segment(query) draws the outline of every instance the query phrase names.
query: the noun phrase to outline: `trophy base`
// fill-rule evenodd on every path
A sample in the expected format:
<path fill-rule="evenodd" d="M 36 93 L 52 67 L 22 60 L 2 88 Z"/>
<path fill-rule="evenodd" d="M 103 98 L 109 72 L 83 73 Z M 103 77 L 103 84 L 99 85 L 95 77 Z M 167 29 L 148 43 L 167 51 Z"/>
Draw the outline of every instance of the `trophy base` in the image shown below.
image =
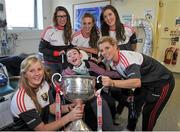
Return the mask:
<path fill-rule="evenodd" d="M 91 131 L 91 129 L 86 125 L 82 119 L 80 119 L 75 121 L 74 121 L 69 124 L 64 130 L 65 131 Z"/>

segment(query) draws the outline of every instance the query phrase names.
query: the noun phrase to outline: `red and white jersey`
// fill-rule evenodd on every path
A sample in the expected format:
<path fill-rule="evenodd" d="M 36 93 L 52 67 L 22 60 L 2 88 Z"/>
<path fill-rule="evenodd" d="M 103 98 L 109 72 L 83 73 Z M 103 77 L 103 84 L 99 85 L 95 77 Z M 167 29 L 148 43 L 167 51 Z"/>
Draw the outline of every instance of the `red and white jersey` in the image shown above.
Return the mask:
<path fill-rule="evenodd" d="M 150 57 L 140 53 L 132 51 L 123 50 L 119 50 L 118 53 L 118 61 L 119 62 L 115 63 L 112 61 L 110 61 L 110 65 L 113 66 L 114 70 L 117 70 L 121 76 L 122 75 L 124 78 L 125 79 L 130 79 L 137 78 L 141 79 L 141 86 L 148 89 L 149 91 L 149 87 L 156 86 L 152 88 L 157 88 L 155 87 L 161 85 L 165 82 L 167 83 L 173 76 L 172 72 L 170 71 L 158 61 Z"/>
<path fill-rule="evenodd" d="M 14 117 L 15 117 L 19 118 L 19 114 L 20 114 L 27 111 L 34 109 L 36 110 L 37 109 L 33 101 L 27 94 L 24 89 L 25 88 L 19 88 L 15 94 L 14 95 L 11 102 L 11 111 Z M 50 87 L 49 86 L 47 82 L 45 82 L 47 81 L 43 82 L 42 86 L 41 86 L 36 94 L 38 101 L 42 108 L 43 108 L 48 105 L 50 104 L 48 92 Z"/>
<path fill-rule="evenodd" d="M 64 39 L 63 41 L 64 36 L 63 38 L 64 30 L 63 29 L 59 29 L 53 26 L 51 26 L 47 27 L 43 32 L 42 31 L 41 38 L 47 41 L 48 43 L 49 41 L 51 45 L 56 46 L 64 46 L 65 44 Z"/>
<path fill-rule="evenodd" d="M 114 64 L 113 63 L 111 60 L 110 64 L 113 68 L 114 66 L 113 70 L 115 68 L 123 77 L 128 78 L 129 78 L 130 75 L 127 75 L 125 72 L 129 66 L 134 65 L 132 64 L 141 65 L 143 62 L 143 58 L 142 54 L 135 52 L 123 50 L 121 50 L 120 52 L 119 50 L 118 57 L 118 63 L 116 65 Z"/>
<path fill-rule="evenodd" d="M 122 42 L 123 41 L 119 41 L 118 45 L 128 44 L 127 43 L 129 42 L 130 38 L 135 32 L 135 30 L 131 27 L 127 25 L 124 25 L 125 32 L 126 40 Z M 114 30 L 110 30 L 109 33 L 110 37 L 114 38 L 115 40 L 116 38 L 116 31 Z"/>
<path fill-rule="evenodd" d="M 76 32 L 72 35 L 72 38 L 71 43 L 76 46 L 90 48 L 89 43 L 90 37 L 84 37 L 81 30 Z"/>

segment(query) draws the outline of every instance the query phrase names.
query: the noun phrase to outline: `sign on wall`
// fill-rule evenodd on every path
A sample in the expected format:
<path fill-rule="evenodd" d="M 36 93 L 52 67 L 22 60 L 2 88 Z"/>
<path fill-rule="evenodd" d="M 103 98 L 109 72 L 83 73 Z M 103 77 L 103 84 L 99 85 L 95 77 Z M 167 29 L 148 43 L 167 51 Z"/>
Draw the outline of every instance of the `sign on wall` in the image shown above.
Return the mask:
<path fill-rule="evenodd" d="M 134 20 L 134 15 L 132 14 L 124 14 L 123 16 L 122 14 L 122 19 L 123 23 L 128 25 L 133 26 Z"/>

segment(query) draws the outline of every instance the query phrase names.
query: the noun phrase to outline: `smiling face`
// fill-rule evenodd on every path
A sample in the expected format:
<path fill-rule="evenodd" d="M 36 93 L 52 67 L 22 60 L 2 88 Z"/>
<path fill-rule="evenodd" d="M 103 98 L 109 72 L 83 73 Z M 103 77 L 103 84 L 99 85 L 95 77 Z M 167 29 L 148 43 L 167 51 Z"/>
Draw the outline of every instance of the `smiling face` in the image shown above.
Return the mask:
<path fill-rule="evenodd" d="M 84 17 L 82 20 L 82 29 L 84 33 L 89 34 L 90 33 L 92 28 L 94 24 L 94 23 L 91 17 Z"/>
<path fill-rule="evenodd" d="M 77 66 L 81 65 L 82 61 L 81 63 L 82 54 L 76 49 L 69 49 L 71 50 L 67 51 L 66 55 L 67 57 L 67 61 L 74 66 L 79 67 Z"/>
<path fill-rule="evenodd" d="M 33 63 L 30 65 L 25 73 L 25 78 L 26 78 L 28 82 L 31 87 L 36 88 L 40 85 L 43 79 L 44 75 L 44 70 L 40 62 L 36 61 L 38 62 Z"/>
<path fill-rule="evenodd" d="M 100 40 L 98 42 L 98 46 L 100 54 L 107 60 L 109 61 L 111 60 L 115 62 L 118 61 L 118 53 L 119 49 L 117 47 L 117 42 L 112 38 L 108 36 L 107 36 L 100 38 Z"/>
<path fill-rule="evenodd" d="M 112 29 L 115 28 L 116 18 L 116 17 L 112 10 L 110 9 L 106 9 L 103 14 L 104 21 L 105 21 L 107 25 L 110 25 L 108 26 Z"/>
<path fill-rule="evenodd" d="M 56 18 L 58 26 L 63 27 L 64 27 L 67 22 L 67 14 L 63 11 L 58 11 L 56 15 Z"/>
<path fill-rule="evenodd" d="M 99 45 L 99 51 L 102 56 L 107 60 L 113 60 L 113 58 L 115 54 L 115 52 L 114 52 L 116 49 L 114 46 L 110 45 L 110 43 L 106 41 L 107 42 L 103 42 L 103 43 Z"/>

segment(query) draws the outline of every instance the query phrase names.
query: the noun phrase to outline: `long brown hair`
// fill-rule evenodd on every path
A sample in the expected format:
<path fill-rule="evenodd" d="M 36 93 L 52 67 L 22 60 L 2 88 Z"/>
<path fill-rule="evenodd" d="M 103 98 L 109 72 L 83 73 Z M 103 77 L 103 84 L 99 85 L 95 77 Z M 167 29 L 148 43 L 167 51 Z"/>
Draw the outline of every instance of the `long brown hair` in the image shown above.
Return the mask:
<path fill-rule="evenodd" d="M 89 13 L 85 13 L 82 18 L 82 21 L 85 17 L 86 19 L 87 17 L 92 19 L 93 25 L 93 26 L 91 30 L 89 43 L 90 47 L 95 48 L 97 48 L 97 42 L 99 38 L 99 35 L 96 23 L 95 19 L 93 15 Z"/>
<path fill-rule="evenodd" d="M 118 42 L 121 41 L 125 41 L 126 38 L 125 33 L 124 25 L 123 24 L 120 20 L 120 18 L 116 9 L 111 5 L 109 5 L 105 6 L 102 10 L 101 17 L 100 15 L 101 30 L 102 36 L 109 36 L 109 31 L 110 27 L 108 25 L 104 20 L 104 16 L 103 16 L 105 11 L 108 9 L 110 9 L 114 14 L 116 18 L 115 27 L 116 35 L 116 39 Z"/>
<path fill-rule="evenodd" d="M 58 26 L 57 19 L 57 12 L 60 11 L 64 11 L 66 13 L 67 17 L 67 22 L 64 27 L 64 40 L 66 45 L 68 45 L 68 41 L 69 43 L 71 38 L 72 33 L 72 29 L 70 16 L 66 8 L 62 6 L 57 6 L 54 13 L 53 18 L 53 20 L 54 26 Z"/>
<path fill-rule="evenodd" d="M 33 88 L 30 86 L 28 81 L 26 77 L 25 78 L 25 73 L 27 72 L 29 67 L 35 63 L 38 62 L 40 63 L 44 70 L 44 80 L 42 80 L 41 84 L 36 88 L 38 88 L 43 82 L 45 80 L 47 80 L 49 83 L 48 79 L 49 80 L 50 77 L 48 73 L 45 68 L 40 59 L 39 59 L 34 55 L 30 55 L 32 56 L 29 56 L 25 59 L 22 61 L 21 65 L 20 74 L 19 87 L 24 88 L 26 93 L 27 93 L 27 94 L 33 101 L 38 111 L 41 112 L 41 107 L 37 99 L 36 93 L 34 89 L 35 88 Z"/>

